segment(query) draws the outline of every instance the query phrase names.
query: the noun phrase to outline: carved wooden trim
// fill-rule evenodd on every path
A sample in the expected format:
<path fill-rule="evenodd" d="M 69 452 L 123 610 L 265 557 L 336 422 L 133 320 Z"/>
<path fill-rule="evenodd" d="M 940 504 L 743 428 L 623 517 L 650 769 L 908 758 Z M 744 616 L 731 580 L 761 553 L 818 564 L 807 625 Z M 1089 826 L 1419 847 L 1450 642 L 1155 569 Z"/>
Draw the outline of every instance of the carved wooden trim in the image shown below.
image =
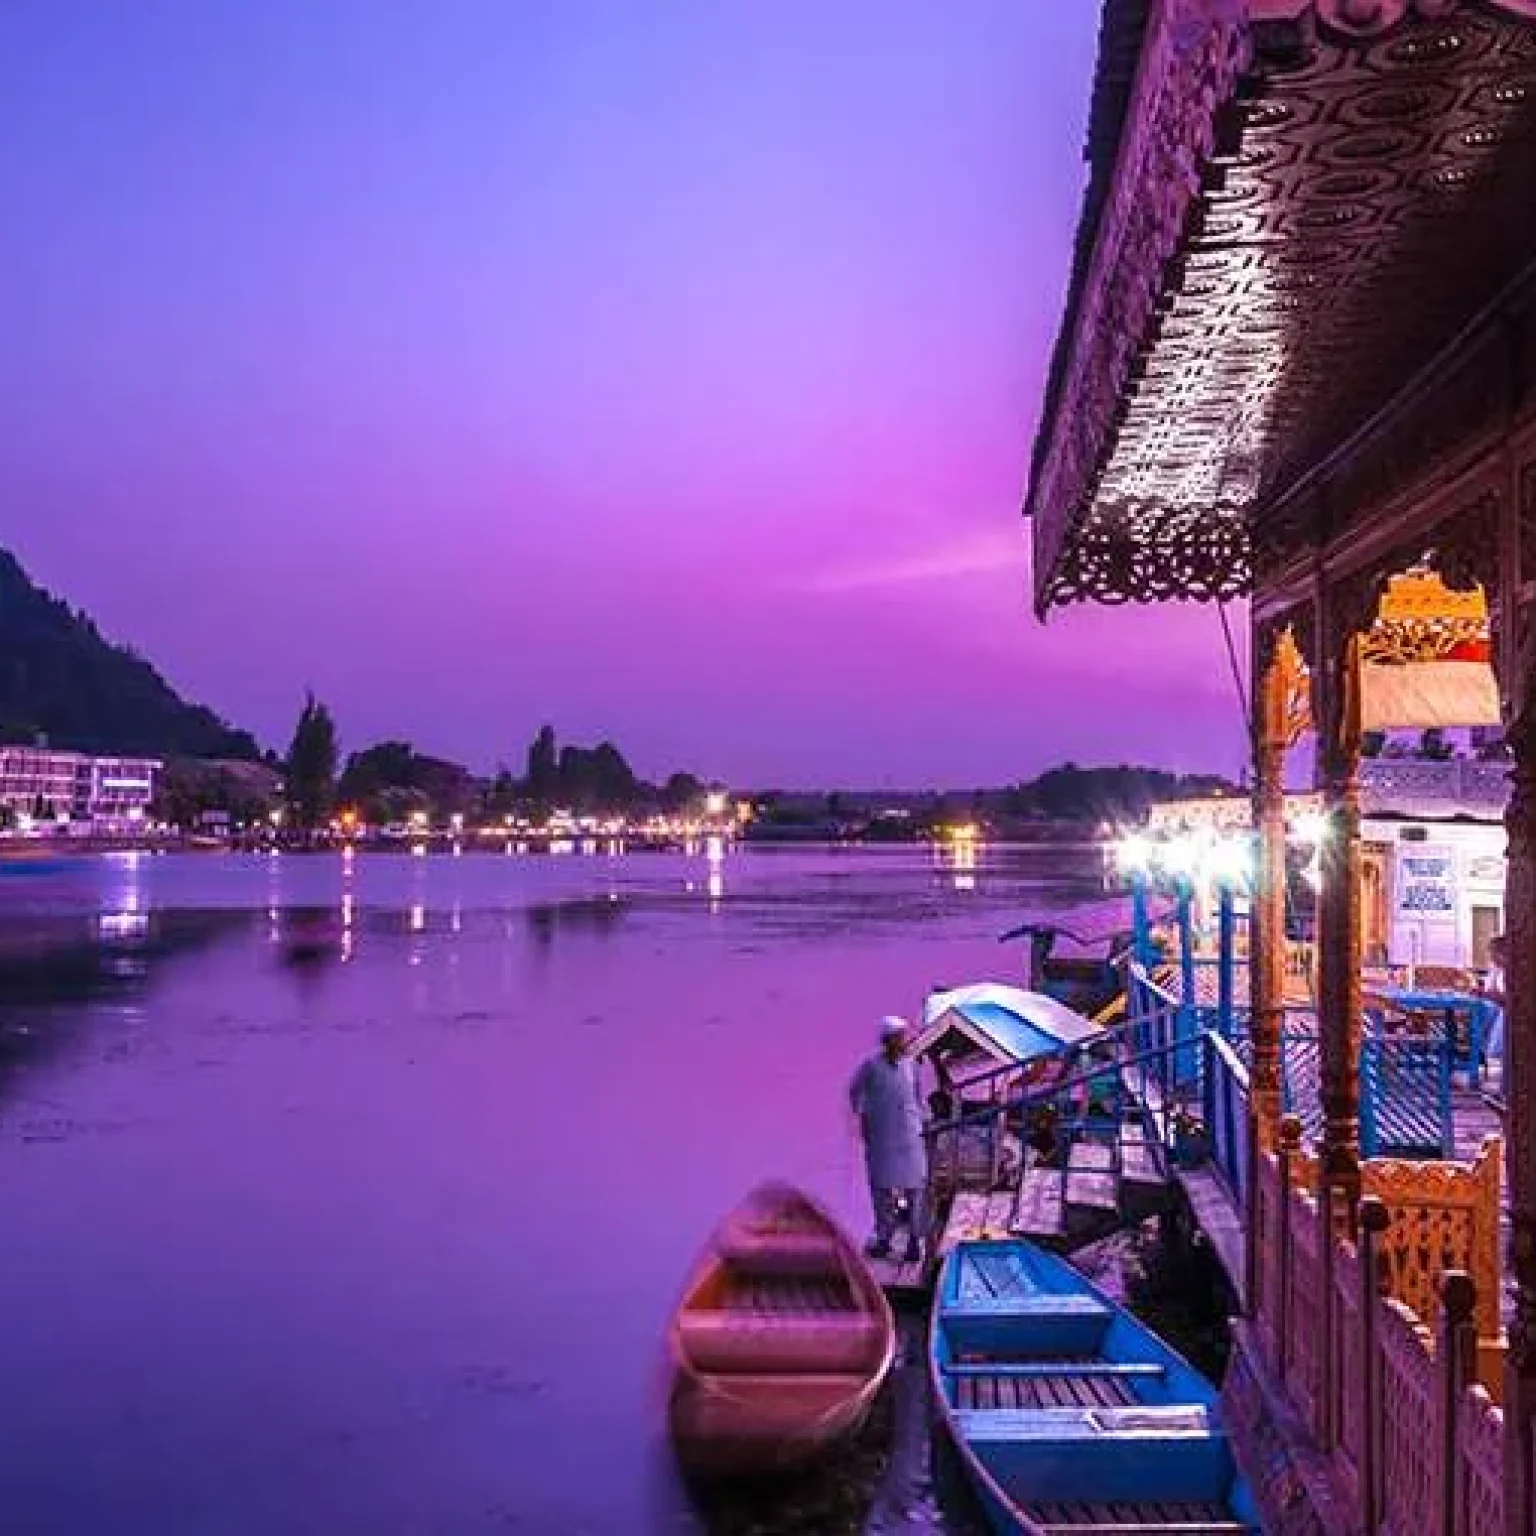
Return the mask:
<path fill-rule="evenodd" d="M 1282 570 L 1296 550 L 1333 541 L 1339 509 L 1355 517 L 1421 480 L 1484 452 L 1519 407 L 1520 357 L 1536 333 L 1533 292 L 1511 287 L 1531 258 L 1528 170 L 1536 138 L 1536 0 L 1166 0 L 1141 57 L 1141 90 L 1129 110 L 1113 187 L 1098 225 L 1095 256 L 1075 294 L 1061 380 L 1048 402 L 1028 508 L 1035 519 L 1037 602 L 1229 596 Z M 1499 295 L 1506 311 L 1480 328 L 1472 324 Z M 1325 465 L 1327 481 L 1290 494 Z"/>
<path fill-rule="evenodd" d="M 1312 11 L 1320 28 L 1350 40 L 1361 41 L 1383 37 L 1410 19 L 1437 21 L 1451 17 L 1467 0 L 1303 0 L 1293 8 L 1297 13 Z M 1481 0 L 1489 8 L 1536 20 L 1536 0 Z"/>

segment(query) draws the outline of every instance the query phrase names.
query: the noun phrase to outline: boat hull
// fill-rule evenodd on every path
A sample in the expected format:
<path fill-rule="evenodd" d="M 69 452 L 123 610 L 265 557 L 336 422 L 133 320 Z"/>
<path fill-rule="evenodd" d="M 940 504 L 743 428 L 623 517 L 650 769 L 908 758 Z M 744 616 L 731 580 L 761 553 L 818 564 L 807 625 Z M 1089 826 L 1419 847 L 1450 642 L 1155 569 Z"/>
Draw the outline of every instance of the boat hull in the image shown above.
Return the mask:
<path fill-rule="evenodd" d="M 810 1468 L 854 1438 L 867 1421 L 879 1388 L 878 1382 L 850 1391 L 809 1383 L 798 1389 L 786 1390 L 780 1377 L 742 1378 L 734 1390 L 723 1390 L 714 1382 L 703 1382 L 693 1373 L 679 1373 L 674 1383 L 670 1407 L 671 1430 L 679 1462 L 695 1477 L 781 1476 Z"/>
<path fill-rule="evenodd" d="M 949 1255 L 941 1272 L 930 1331 L 929 1355 L 933 1389 L 947 1433 L 993 1531 L 1029 1536 L 1077 1525 L 1234 1535 L 1258 1530 L 1253 1502 L 1220 1423 L 1215 1389 L 1163 1341 L 1063 1260 L 1026 1242 L 964 1243 Z"/>
<path fill-rule="evenodd" d="M 764 1186 L 721 1225 L 694 1271 L 669 1333 L 672 1380 L 668 1410 L 674 1447 L 685 1472 L 694 1477 L 773 1476 L 805 1470 L 852 1439 L 864 1425 L 895 1360 L 895 1320 L 882 1291 L 859 1252 L 825 1212 L 806 1197 L 784 1186 Z"/>

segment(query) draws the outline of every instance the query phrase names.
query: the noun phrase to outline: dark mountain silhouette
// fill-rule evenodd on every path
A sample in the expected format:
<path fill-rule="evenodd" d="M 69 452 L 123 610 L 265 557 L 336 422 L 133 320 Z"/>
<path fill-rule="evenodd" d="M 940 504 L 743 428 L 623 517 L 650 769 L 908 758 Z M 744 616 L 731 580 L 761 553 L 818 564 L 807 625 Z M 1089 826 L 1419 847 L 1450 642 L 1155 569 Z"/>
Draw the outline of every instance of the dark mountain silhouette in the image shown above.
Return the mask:
<path fill-rule="evenodd" d="M 45 736 L 51 746 L 94 752 L 218 758 L 259 758 L 259 745 L 249 733 L 231 728 L 210 710 L 183 700 L 147 661 L 128 648 L 107 642 L 89 617 L 34 584 L 13 555 L 0 549 L 0 739 L 14 743 Z"/>

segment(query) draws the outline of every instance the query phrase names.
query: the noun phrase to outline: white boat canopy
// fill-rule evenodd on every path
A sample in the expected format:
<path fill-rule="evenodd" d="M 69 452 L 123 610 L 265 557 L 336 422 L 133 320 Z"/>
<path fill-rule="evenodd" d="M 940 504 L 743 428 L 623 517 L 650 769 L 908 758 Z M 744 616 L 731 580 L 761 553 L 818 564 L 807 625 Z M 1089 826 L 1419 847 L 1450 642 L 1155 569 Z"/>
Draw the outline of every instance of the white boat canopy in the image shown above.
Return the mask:
<path fill-rule="evenodd" d="M 999 983 L 986 982 L 930 994 L 924 1008 L 924 1026 L 911 1045 L 915 1056 L 927 1053 L 952 1030 L 965 1038 L 975 1048 L 1005 1065 L 1025 1063 L 1093 1039 L 1102 1033 L 1102 1028 L 1051 996 Z"/>

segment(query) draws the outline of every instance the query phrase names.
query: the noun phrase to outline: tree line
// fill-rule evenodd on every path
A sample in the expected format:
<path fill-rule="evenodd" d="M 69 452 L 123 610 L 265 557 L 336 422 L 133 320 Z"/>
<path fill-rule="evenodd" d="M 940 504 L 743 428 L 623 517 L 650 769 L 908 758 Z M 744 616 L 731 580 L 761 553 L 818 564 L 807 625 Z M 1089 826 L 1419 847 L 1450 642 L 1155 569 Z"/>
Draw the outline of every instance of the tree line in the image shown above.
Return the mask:
<path fill-rule="evenodd" d="M 560 743 L 552 726 L 542 725 L 528 746 L 522 775 L 503 765 L 490 779 L 477 779 L 463 765 L 416 751 L 410 743 L 391 739 L 351 753 L 341 764 L 336 723 L 328 708 L 309 694 L 301 711 L 283 764 L 286 810 L 294 826 L 313 829 L 327 824 L 340 809 L 352 810 L 367 823 L 399 822 L 420 811 L 438 820 L 455 815 L 483 819 L 568 809 L 580 814 L 631 813 L 641 809 L 680 813 L 700 804 L 710 787 L 692 773 L 676 772 L 660 785 L 639 778 L 616 745 L 605 740 L 592 747 Z"/>

